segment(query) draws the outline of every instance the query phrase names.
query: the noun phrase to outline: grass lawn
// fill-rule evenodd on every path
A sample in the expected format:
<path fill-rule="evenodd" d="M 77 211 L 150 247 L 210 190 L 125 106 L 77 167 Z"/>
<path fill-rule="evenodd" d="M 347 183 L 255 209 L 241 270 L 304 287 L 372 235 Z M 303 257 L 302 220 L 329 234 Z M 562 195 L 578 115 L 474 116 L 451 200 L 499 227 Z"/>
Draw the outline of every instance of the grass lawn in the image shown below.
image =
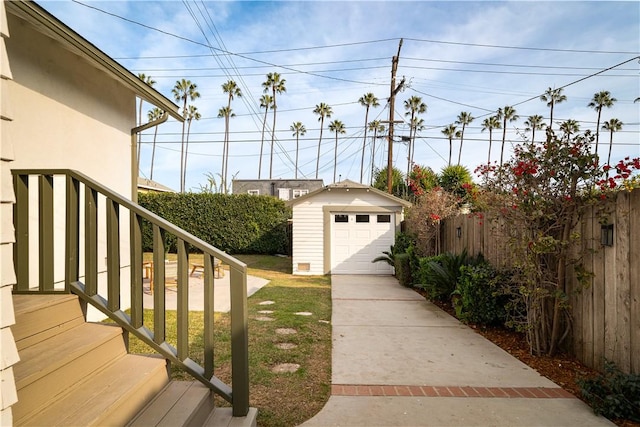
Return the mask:
<path fill-rule="evenodd" d="M 258 426 L 294 426 L 310 418 L 324 406 L 330 394 L 331 366 L 331 299 L 330 277 L 321 276 L 291 276 L 291 259 L 282 257 L 257 255 L 238 255 L 239 259 L 248 265 L 249 274 L 269 280 L 268 284 L 248 299 L 250 382 L 250 405 L 258 408 Z M 215 374 L 225 382 L 231 384 L 229 313 L 216 313 L 215 320 Z M 189 317 L 190 333 L 190 354 L 192 359 L 201 362 L 203 318 L 202 312 L 191 312 Z M 175 342 L 176 311 L 167 311 L 167 337 L 169 342 Z M 286 363 L 299 364 L 300 368 L 295 373 L 275 373 L 271 370 L 277 365 Z M 145 353 L 151 351 L 143 344 L 132 336 L 130 348 L 133 353 Z M 278 335 L 275 331 L 280 328 L 294 328 L 298 333 L 291 335 Z M 151 329 L 153 317 L 151 310 L 145 310 L 145 325 Z M 173 373 L 174 378 L 189 380 L 188 375 L 175 369 Z M 296 348 L 280 349 L 275 345 L 283 343 L 294 344 Z M 198 255 L 190 256 L 190 261 L 198 263 Z M 259 305 L 264 301 L 275 301 L 273 305 Z M 310 316 L 295 315 L 298 312 L 311 312 Z M 269 317 L 273 321 L 260 321 L 261 317 Z M 270 314 L 258 313 L 264 310 L 273 310 Z M 151 254 L 145 254 L 145 259 L 150 258 Z M 218 399 L 219 405 L 226 402 Z"/>

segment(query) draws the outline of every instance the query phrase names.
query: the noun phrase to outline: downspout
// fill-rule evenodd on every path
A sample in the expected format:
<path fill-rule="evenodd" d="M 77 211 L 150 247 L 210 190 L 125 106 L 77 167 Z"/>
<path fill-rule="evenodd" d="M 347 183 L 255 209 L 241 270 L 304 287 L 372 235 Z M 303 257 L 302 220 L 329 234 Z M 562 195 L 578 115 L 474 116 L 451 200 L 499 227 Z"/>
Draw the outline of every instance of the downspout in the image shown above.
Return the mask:
<path fill-rule="evenodd" d="M 137 203 L 137 191 L 139 170 L 138 169 L 137 147 L 138 141 L 137 134 L 145 130 L 163 123 L 168 120 L 169 114 L 165 111 L 159 119 L 155 120 L 134 128 L 131 131 L 131 160 L 132 158 L 131 167 L 132 184 L 131 191 L 132 191 L 131 200 L 135 203 Z"/>

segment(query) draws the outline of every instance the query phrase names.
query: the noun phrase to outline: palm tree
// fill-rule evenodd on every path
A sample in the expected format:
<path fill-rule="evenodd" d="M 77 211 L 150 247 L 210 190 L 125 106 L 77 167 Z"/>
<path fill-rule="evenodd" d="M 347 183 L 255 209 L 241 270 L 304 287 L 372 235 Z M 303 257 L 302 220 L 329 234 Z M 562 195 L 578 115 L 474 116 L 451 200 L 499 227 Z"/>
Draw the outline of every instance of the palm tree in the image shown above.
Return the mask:
<path fill-rule="evenodd" d="M 374 120 L 368 124 L 368 129 L 374 132 L 372 147 L 371 166 L 371 171 L 370 184 L 373 184 L 375 165 L 375 146 L 377 138 L 378 132 L 384 132 L 385 126 L 380 123 L 380 120 Z"/>
<path fill-rule="evenodd" d="M 222 178 L 225 183 L 227 180 L 228 166 L 229 148 L 229 122 L 230 116 L 228 113 L 225 117 L 225 134 L 223 146 L 223 151 Z M 229 80 L 221 85 L 223 92 L 224 93 L 228 94 L 228 99 L 227 108 L 228 112 L 231 112 L 231 101 L 236 97 L 242 97 L 242 92 L 234 80 Z"/>
<path fill-rule="evenodd" d="M 490 157 L 492 142 L 492 133 L 493 129 L 501 129 L 501 124 L 500 120 L 498 116 L 490 116 L 483 121 L 482 127 L 481 131 L 489 130 L 489 139 L 488 160 L 487 165 L 490 164 Z"/>
<path fill-rule="evenodd" d="M 503 125 L 503 135 L 502 140 L 500 162 L 501 167 L 503 162 L 503 157 L 504 147 L 506 139 L 506 127 L 507 121 L 512 122 L 516 121 L 520 117 L 516 114 L 516 110 L 510 106 L 505 106 L 504 109 L 500 108 L 498 110 L 497 115 L 499 119 L 503 120 L 502 127 Z"/>
<path fill-rule="evenodd" d="M 155 154 L 156 142 L 158 126 L 156 124 L 154 131 L 154 135 L 152 149 L 151 165 L 150 170 L 150 175 L 149 179 L 153 181 L 153 170 Z M 152 108 L 154 109 L 148 111 L 148 118 L 149 122 L 151 122 L 160 119 L 164 113 L 164 111 L 156 107 Z"/>
<path fill-rule="evenodd" d="M 201 114 L 198 112 L 196 107 L 192 105 L 188 105 L 186 117 L 187 124 L 187 128 L 185 148 L 184 163 L 182 181 L 186 187 L 187 156 L 188 158 L 188 146 L 190 130 L 191 124 L 193 119 L 198 120 L 201 118 Z"/>
<path fill-rule="evenodd" d="M 137 77 L 141 80 L 146 84 L 152 87 L 154 86 L 156 82 L 151 76 L 147 76 L 143 73 L 138 73 Z M 141 140 L 142 136 L 139 132 L 137 142 L 137 166 L 139 171 L 140 167 L 141 145 Z M 138 121 L 138 126 L 142 126 L 142 112 L 143 100 L 141 97 L 139 102 Z"/>
<path fill-rule="evenodd" d="M 526 127 L 525 130 L 532 132 L 532 137 L 531 142 L 535 142 L 535 130 L 541 130 L 544 128 L 543 117 L 540 115 L 533 115 L 528 117 L 524 123 Z"/>
<path fill-rule="evenodd" d="M 463 143 L 464 133 L 466 125 L 471 123 L 474 119 L 470 112 L 461 112 L 458 116 L 455 123 L 463 126 L 460 132 L 460 141 L 461 139 L 459 150 L 458 165 L 460 165 L 462 149 Z"/>
<path fill-rule="evenodd" d="M 197 85 L 189 80 L 182 79 L 178 81 L 177 80 L 172 92 L 177 103 L 178 102 L 183 101 L 183 116 L 186 115 L 187 107 L 187 102 L 190 100 L 195 100 L 201 96 L 197 90 Z M 182 168 L 184 164 L 184 154 L 185 142 L 184 138 L 185 134 L 185 123 L 183 120 L 182 127 L 182 134 L 181 153 L 180 166 L 181 164 L 180 176 L 182 179 L 183 173 Z M 180 191 L 184 193 L 184 183 L 181 178 Z"/>
<path fill-rule="evenodd" d="M 448 166 L 451 166 L 452 150 L 452 142 L 453 138 L 459 138 L 460 136 L 460 130 L 459 132 L 454 124 L 450 124 L 441 131 L 449 140 L 449 157 Z"/>
<path fill-rule="evenodd" d="M 547 107 L 550 107 L 550 114 L 549 129 L 552 128 L 554 107 L 556 103 L 557 104 L 566 101 L 567 99 L 566 95 L 562 94 L 563 88 L 553 89 L 550 86 L 541 97 L 540 95 L 540 100 L 547 103 Z"/>
<path fill-rule="evenodd" d="M 298 121 L 293 123 L 290 128 L 293 134 L 296 138 L 296 146 L 295 169 L 295 179 L 299 178 L 298 177 L 298 164 L 299 142 L 299 136 L 304 136 L 306 133 L 306 128 L 302 123 Z"/>
<path fill-rule="evenodd" d="M 412 165 L 414 164 L 415 146 L 415 140 L 417 136 L 417 132 L 425 129 L 424 120 L 423 118 L 415 117 L 410 124 L 410 126 L 413 130 L 412 139 L 412 146 L 410 160 L 410 164 Z"/>
<path fill-rule="evenodd" d="M 225 118 L 225 123 L 228 123 L 230 117 L 235 117 L 235 113 L 233 113 L 231 108 L 227 106 L 219 108 L 218 115 L 219 118 Z M 221 179 L 221 183 L 220 184 L 221 188 L 225 189 L 224 192 L 226 193 L 227 184 L 226 179 L 226 169 L 225 158 L 226 156 L 223 147 L 222 167 L 222 171 L 219 175 Z"/>
<path fill-rule="evenodd" d="M 599 130 L 600 126 L 601 112 L 603 107 L 611 108 L 617 100 L 616 98 L 612 97 L 610 91 L 600 91 L 602 92 L 595 93 L 591 101 L 588 105 L 588 107 L 593 108 L 598 112 L 597 118 L 596 135 L 595 154 L 598 155 Z"/>
<path fill-rule="evenodd" d="M 410 171 L 412 160 L 415 135 L 416 130 L 413 125 L 416 123 L 415 119 L 418 114 L 424 114 L 427 110 L 427 105 L 422 101 L 421 97 L 416 96 L 412 96 L 404 102 L 405 111 L 405 116 L 410 116 L 409 124 L 410 123 L 407 159 L 407 178 Z"/>
<path fill-rule="evenodd" d="M 373 93 L 369 92 L 362 96 L 358 101 L 360 104 L 366 108 L 365 119 L 365 124 L 363 140 L 362 155 L 361 160 L 360 183 L 363 183 L 363 178 L 364 158 L 366 142 L 367 132 L 368 116 L 370 107 L 377 107 L 380 105 L 377 97 Z"/>
<path fill-rule="evenodd" d="M 271 89 L 273 102 L 271 107 L 273 111 L 273 120 L 271 144 L 270 161 L 270 166 L 269 179 L 273 178 L 272 177 L 272 164 L 273 159 L 274 143 L 276 123 L 276 111 L 277 107 L 276 100 L 276 93 L 280 94 L 287 91 L 285 86 L 286 80 L 281 78 L 280 74 L 276 72 L 267 74 L 267 80 L 261 84 L 264 89 L 264 93 L 267 93 Z"/>
<path fill-rule="evenodd" d="M 567 138 L 570 138 L 572 134 L 576 133 L 578 132 L 580 127 L 578 122 L 576 120 L 572 119 L 568 119 L 560 124 L 559 129 L 564 133 Z"/>
<path fill-rule="evenodd" d="M 323 125 L 325 117 L 330 118 L 332 114 L 332 108 L 328 105 L 324 103 L 320 103 L 315 106 L 313 113 L 317 114 L 320 116 L 318 120 L 320 123 L 320 134 L 319 138 L 317 159 L 316 172 L 315 178 L 318 179 L 319 166 L 320 152 L 323 130 Z"/>
<path fill-rule="evenodd" d="M 338 134 L 345 134 L 346 132 L 344 124 L 339 120 L 333 120 L 329 125 L 329 130 L 335 133 L 335 140 L 334 159 L 334 163 L 333 182 L 336 182 L 337 158 L 338 138 Z"/>
<path fill-rule="evenodd" d="M 273 104 L 273 97 L 268 94 L 263 94 L 260 99 L 260 108 L 265 108 L 265 113 L 263 121 L 262 134 L 260 150 L 259 166 L 259 170 L 258 179 L 262 178 L 261 177 L 261 168 L 263 153 L 264 135 L 266 124 L 267 115 L 269 108 L 271 108 Z"/>
<path fill-rule="evenodd" d="M 611 118 L 610 120 L 603 123 L 602 129 L 610 132 L 610 140 L 608 156 L 607 161 L 607 165 L 610 165 L 610 161 L 613 141 L 613 133 L 621 130 L 624 123 L 619 120 L 620 119 L 615 118 Z"/>

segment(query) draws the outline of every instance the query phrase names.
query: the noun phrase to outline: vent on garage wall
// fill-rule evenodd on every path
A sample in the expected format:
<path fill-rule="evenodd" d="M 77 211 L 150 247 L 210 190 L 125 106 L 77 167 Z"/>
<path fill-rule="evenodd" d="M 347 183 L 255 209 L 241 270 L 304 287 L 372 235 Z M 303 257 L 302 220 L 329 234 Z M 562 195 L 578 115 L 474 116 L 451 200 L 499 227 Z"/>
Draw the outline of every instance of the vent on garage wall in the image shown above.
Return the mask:
<path fill-rule="evenodd" d="M 297 271 L 310 271 L 310 263 L 298 263 Z"/>

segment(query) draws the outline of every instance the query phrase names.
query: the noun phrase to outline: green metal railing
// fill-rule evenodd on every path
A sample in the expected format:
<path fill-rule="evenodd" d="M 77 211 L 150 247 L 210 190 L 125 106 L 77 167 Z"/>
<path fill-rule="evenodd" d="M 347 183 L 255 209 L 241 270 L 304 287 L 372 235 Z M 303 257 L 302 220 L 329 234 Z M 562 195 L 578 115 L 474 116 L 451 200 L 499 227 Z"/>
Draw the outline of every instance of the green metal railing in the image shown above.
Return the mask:
<path fill-rule="evenodd" d="M 169 361 L 177 365 L 232 404 L 234 417 L 247 416 L 249 406 L 247 291 L 247 269 L 245 264 L 181 229 L 76 171 L 59 169 L 52 170 L 32 169 L 28 170 L 13 170 L 16 201 L 14 207 L 14 223 L 16 235 L 14 258 L 17 282 L 13 293 L 74 293 L 151 347 Z M 229 267 L 230 280 L 232 379 L 231 387 L 214 376 L 214 262 L 216 258 Z M 189 268 L 188 247 L 197 248 L 204 256 L 203 295 L 204 325 L 202 341 L 204 345 L 204 367 L 189 358 Z M 167 342 L 165 315 L 165 245 L 167 235 L 175 236 L 177 249 L 177 342 L 175 346 Z M 142 236 L 143 220 L 149 221 L 153 231 L 153 255 L 154 277 L 153 308 L 154 315 L 152 331 L 144 325 Z M 124 210 L 129 212 L 131 315 L 126 314 L 120 307 L 122 267 L 120 258 L 121 236 L 121 214 Z M 62 236 L 55 236 L 55 207 L 58 202 L 65 203 L 64 239 L 65 243 L 64 254 L 55 254 L 55 244 Z M 106 241 L 106 295 L 99 295 L 98 286 L 100 273 L 98 268 L 99 236 Z M 37 182 L 38 225 L 31 224 L 29 202 L 36 198 L 36 194 L 30 194 L 30 184 Z M 63 287 L 55 282 L 56 257 L 64 256 L 64 276 Z M 37 286 L 30 286 L 30 264 L 37 261 L 38 275 Z M 38 235 L 38 251 L 29 251 L 30 232 Z M 54 193 L 54 180 L 64 180 L 64 194 Z M 84 258 L 84 275 L 80 275 L 80 258 Z M 100 217 L 106 221 L 101 229 L 99 222 Z M 106 237 L 98 232 L 106 229 Z"/>

